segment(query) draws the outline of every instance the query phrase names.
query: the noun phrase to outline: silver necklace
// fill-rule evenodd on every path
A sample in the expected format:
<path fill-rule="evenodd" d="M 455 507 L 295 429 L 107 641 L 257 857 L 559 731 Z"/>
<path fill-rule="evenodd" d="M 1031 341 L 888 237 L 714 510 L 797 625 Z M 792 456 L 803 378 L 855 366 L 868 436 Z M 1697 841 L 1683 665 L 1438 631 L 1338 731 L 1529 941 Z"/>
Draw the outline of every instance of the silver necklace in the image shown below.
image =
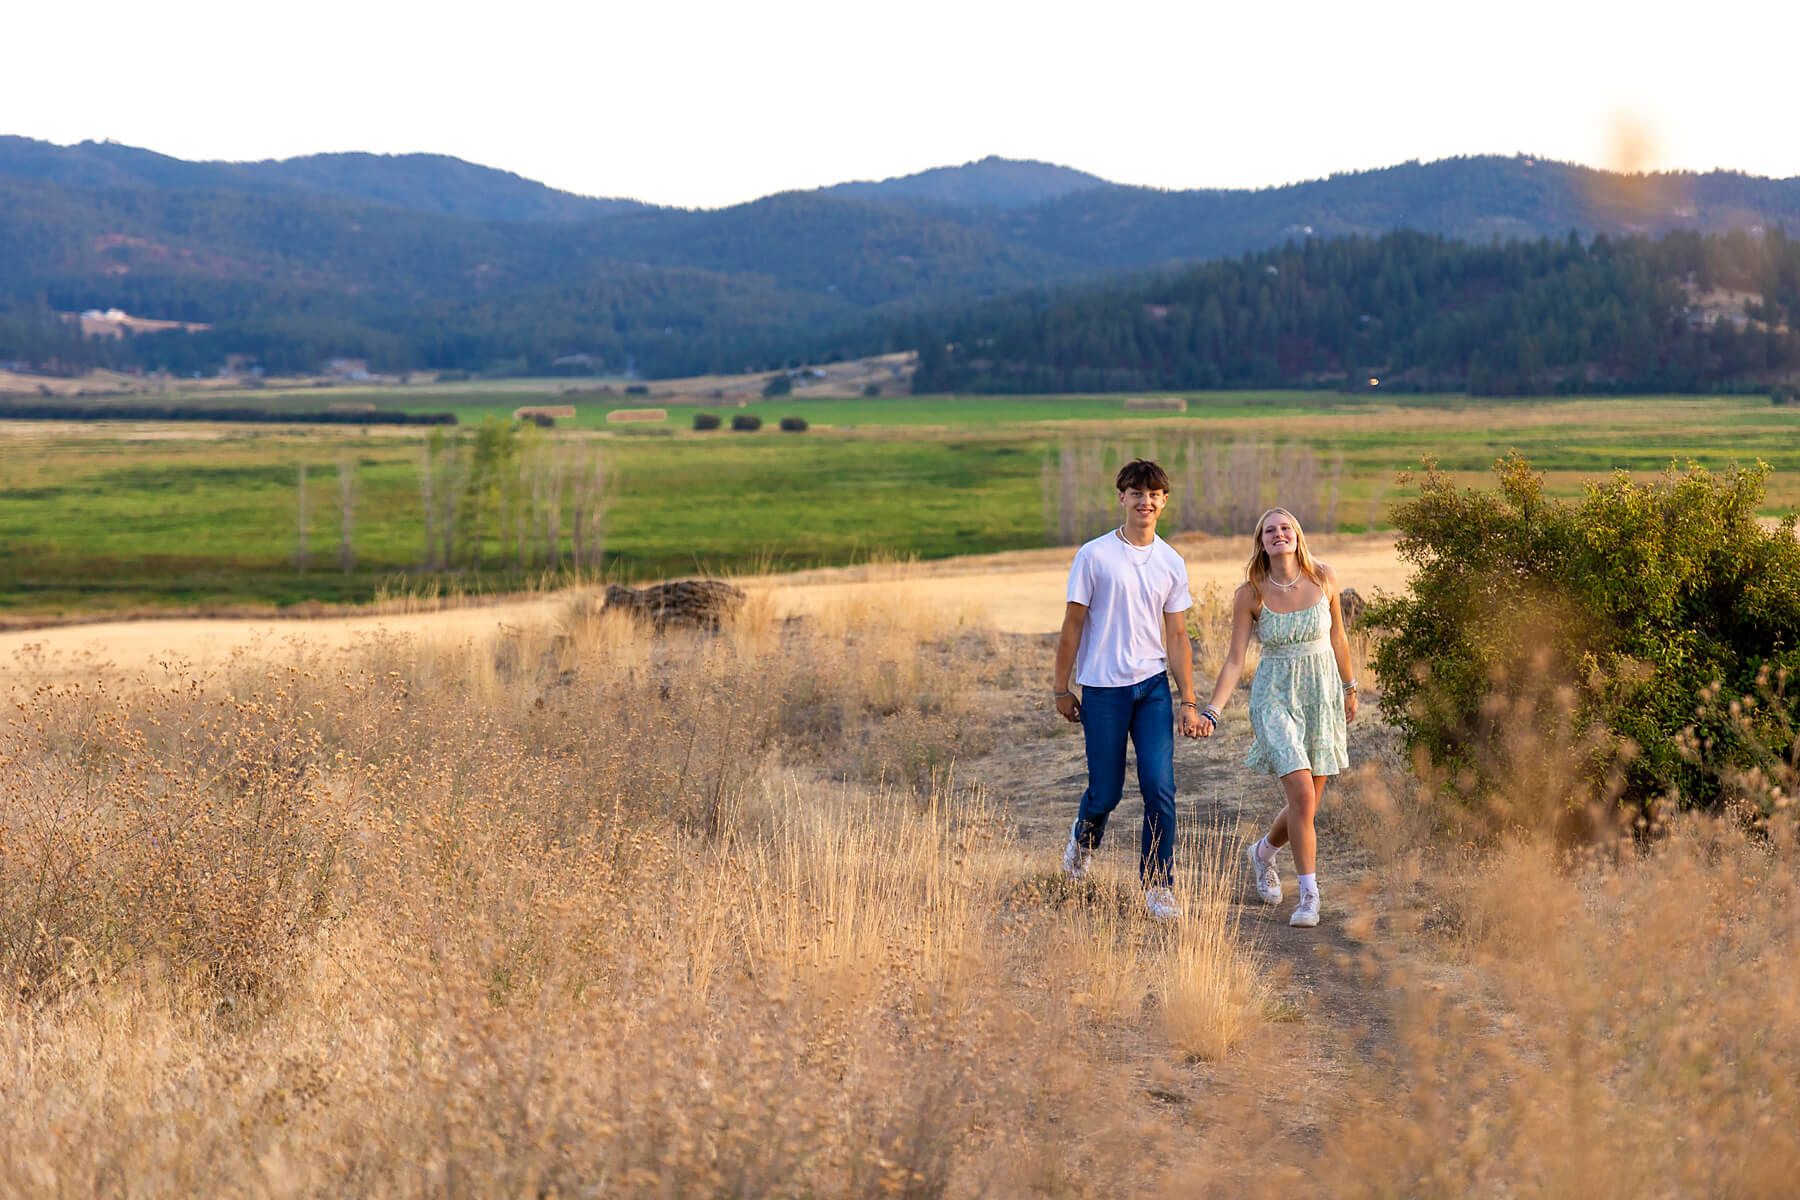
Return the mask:
<path fill-rule="evenodd" d="M 1115 528 L 1115 535 L 1119 540 L 1132 549 L 1144 553 L 1146 557 L 1154 548 L 1155 543 L 1154 534 L 1150 544 L 1140 547 L 1129 541 L 1123 533 L 1123 526 Z"/>
<path fill-rule="evenodd" d="M 1273 586 L 1284 591 L 1290 591 L 1296 587 L 1304 576 L 1303 572 L 1296 575 L 1293 581 L 1287 583 L 1283 583 L 1273 578 L 1273 575 L 1265 575 L 1266 580 Z"/>
<path fill-rule="evenodd" d="M 1128 556 L 1140 572 L 1145 569 L 1154 549 L 1154 535 L 1151 543 L 1143 547 L 1139 547 L 1130 542 L 1123 534 L 1123 525 L 1115 529 L 1115 536 L 1132 551 L 1137 552 Z"/>

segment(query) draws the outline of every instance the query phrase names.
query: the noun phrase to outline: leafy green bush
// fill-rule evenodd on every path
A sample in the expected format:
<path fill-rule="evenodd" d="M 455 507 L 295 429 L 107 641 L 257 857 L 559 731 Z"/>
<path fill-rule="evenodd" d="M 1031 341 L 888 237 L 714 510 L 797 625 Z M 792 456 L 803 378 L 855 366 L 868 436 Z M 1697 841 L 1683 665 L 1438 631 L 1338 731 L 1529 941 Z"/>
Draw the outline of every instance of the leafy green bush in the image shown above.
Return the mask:
<path fill-rule="evenodd" d="M 808 428 L 808 423 L 804 418 L 796 416 L 783 416 L 779 422 L 779 428 L 786 432 L 805 432 Z"/>
<path fill-rule="evenodd" d="M 763 396 L 767 398 L 789 395 L 792 391 L 792 380 L 785 372 L 773 376 L 766 382 L 762 392 Z"/>
<path fill-rule="evenodd" d="M 762 421 L 760 416 L 749 413 L 740 413 L 733 416 L 731 426 L 734 431 L 755 431 L 761 429 Z"/>
<path fill-rule="evenodd" d="M 1546 499 L 1529 463 L 1516 455 L 1497 464 L 1498 491 L 1460 491 L 1434 469 L 1427 470 L 1418 499 L 1396 508 L 1401 553 L 1419 567 L 1408 595 L 1380 599 L 1368 612 L 1369 623 L 1387 630 L 1374 658 L 1385 709 L 1401 728 L 1410 751 L 1422 752 L 1469 796 L 1491 795 L 1518 781 L 1506 778 L 1506 739 L 1576 730 L 1573 771 L 1583 794 L 1643 808 L 1672 799 L 1685 806 L 1714 807 L 1745 791 L 1733 783 L 1764 760 L 1793 757 L 1794 704 L 1789 683 L 1800 669 L 1800 549 L 1793 517 L 1770 530 L 1756 520 L 1768 469 L 1763 463 L 1716 477 L 1695 465 L 1642 484 L 1623 472 L 1590 485 L 1579 503 Z"/>
<path fill-rule="evenodd" d="M 714 430 L 720 428 L 721 420 L 717 414 L 706 412 L 697 412 L 693 418 L 692 429 L 697 430 Z"/>

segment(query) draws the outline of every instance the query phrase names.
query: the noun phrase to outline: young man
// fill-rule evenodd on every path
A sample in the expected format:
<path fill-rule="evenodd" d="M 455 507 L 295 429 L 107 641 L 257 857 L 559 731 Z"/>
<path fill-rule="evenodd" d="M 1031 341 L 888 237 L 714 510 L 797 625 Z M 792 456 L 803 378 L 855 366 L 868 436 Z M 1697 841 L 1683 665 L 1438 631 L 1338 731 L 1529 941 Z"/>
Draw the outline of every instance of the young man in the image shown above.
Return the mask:
<path fill-rule="evenodd" d="M 1169 477 L 1155 462 L 1135 459 L 1120 470 L 1116 479 L 1121 526 L 1081 546 L 1072 565 L 1053 677 L 1054 704 L 1063 718 L 1083 725 L 1089 781 L 1064 853 L 1064 870 L 1070 878 L 1082 879 L 1123 792 L 1128 736 L 1136 751 L 1138 780 L 1145 810 L 1140 843 L 1140 874 L 1150 915 L 1173 920 L 1181 912 L 1171 889 L 1176 817 L 1172 730 L 1176 720 L 1167 676 L 1172 665 L 1179 694 L 1179 722 L 1182 735 L 1197 739 L 1202 725 L 1194 701 L 1191 648 L 1184 615 L 1192 603 L 1185 564 L 1179 553 L 1155 535 L 1155 524 L 1168 499 Z M 1081 691 L 1078 699 L 1070 685 L 1071 669 Z"/>

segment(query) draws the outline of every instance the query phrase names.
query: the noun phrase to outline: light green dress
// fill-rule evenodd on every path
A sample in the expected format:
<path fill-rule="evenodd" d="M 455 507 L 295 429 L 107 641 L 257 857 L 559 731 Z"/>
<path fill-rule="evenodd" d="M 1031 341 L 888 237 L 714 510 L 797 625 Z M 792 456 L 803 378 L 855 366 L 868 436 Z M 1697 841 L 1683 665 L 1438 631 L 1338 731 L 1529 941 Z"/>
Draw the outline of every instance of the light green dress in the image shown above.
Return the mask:
<path fill-rule="evenodd" d="M 1281 776 L 1305 768 L 1314 776 L 1333 776 L 1348 767 L 1346 727 L 1342 688 L 1330 643 L 1331 613 L 1328 595 L 1316 604 L 1293 613 L 1274 613 L 1265 607 L 1254 625 L 1262 648 L 1249 699 L 1249 714 L 1255 742 L 1246 759 L 1247 767 Z"/>

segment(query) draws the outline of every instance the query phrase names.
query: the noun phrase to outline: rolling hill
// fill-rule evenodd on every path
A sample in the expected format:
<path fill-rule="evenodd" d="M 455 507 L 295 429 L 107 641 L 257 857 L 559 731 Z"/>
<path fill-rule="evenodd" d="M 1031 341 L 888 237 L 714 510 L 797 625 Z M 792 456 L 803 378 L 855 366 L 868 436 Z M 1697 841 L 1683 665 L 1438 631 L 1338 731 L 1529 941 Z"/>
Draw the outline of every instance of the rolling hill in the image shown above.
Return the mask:
<path fill-rule="evenodd" d="M 1527 158 L 1476 157 L 1406 164 L 1269 189 L 1168 191 L 1117 185 L 1065 166 L 992 158 L 891 179 L 775 195 L 717 210 L 683 210 L 575 195 L 447 156 L 340 154 L 255 163 L 190 162 L 108 142 L 67 146 L 0 137 L 0 361 L 74 369 L 96 365 L 208 370 L 235 354 L 296 370 L 334 356 L 367 357 L 373 366 L 539 371 L 571 355 L 587 355 L 608 371 L 685 374 L 889 348 L 914 337 L 917 319 L 1022 292 L 1084 287 L 1295 243 L 1408 229 L 1482 245 L 1508 240 L 1800 226 L 1800 183 L 1724 172 L 1629 177 Z M 143 337 L 101 346 L 75 339 L 53 314 L 97 307 L 214 326 L 206 334 Z"/>
<path fill-rule="evenodd" d="M 573 195 L 511 173 L 436 154 L 379 155 L 363 153 L 321 154 L 248 163 L 192 162 L 112 142 L 86 142 L 66 147 L 16 136 L 0 136 L 0 178 L 49 182 L 73 189 L 146 188 L 169 190 L 227 190 L 266 193 L 290 191 L 311 192 L 407 210 L 486 221 L 582 221 L 647 207 L 635 201 Z"/>
<path fill-rule="evenodd" d="M 876 181 L 853 181 L 821 189 L 831 194 L 884 202 L 899 202 L 950 208 L 1011 210 L 1025 208 L 1069 194 L 1116 186 L 1102 178 L 1067 167 L 1031 160 L 1014 160 L 993 156 L 957 166 L 935 168 L 913 174 Z"/>

